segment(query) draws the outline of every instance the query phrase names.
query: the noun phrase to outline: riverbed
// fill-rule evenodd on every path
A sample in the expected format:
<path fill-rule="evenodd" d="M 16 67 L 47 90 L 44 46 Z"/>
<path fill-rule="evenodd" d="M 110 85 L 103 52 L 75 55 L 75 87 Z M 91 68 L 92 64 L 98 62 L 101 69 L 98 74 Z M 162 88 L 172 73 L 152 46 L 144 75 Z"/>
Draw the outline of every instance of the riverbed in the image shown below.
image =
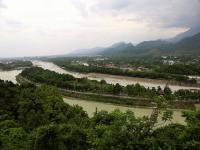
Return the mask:
<path fill-rule="evenodd" d="M 104 80 L 108 83 L 113 84 L 119 83 L 119 84 L 124 86 L 138 83 L 146 87 L 147 88 L 158 87 L 159 85 L 162 89 L 163 88 L 166 86 L 167 82 L 166 80 L 160 80 L 141 78 L 130 77 L 111 75 L 95 73 L 92 73 L 86 74 L 69 71 L 65 70 L 51 62 L 37 61 L 32 61 L 33 65 L 36 66 L 41 67 L 44 69 L 46 69 L 57 72 L 58 73 L 64 74 L 68 74 L 72 75 L 77 78 L 80 78 L 87 77 L 88 79 L 100 81 L 100 80 Z M 200 88 L 194 87 L 185 86 L 171 85 L 169 84 L 168 86 L 170 87 L 172 91 L 176 91 L 180 89 L 199 89 L 200 91 Z"/>

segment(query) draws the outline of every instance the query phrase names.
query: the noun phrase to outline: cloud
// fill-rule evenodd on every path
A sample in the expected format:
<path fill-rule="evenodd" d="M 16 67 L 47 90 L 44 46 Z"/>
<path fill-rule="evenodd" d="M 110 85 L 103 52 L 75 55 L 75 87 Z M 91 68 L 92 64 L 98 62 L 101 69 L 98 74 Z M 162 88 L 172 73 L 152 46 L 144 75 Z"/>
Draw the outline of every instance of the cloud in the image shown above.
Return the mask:
<path fill-rule="evenodd" d="M 79 11 L 80 11 L 81 15 L 83 16 L 87 16 L 88 14 L 87 9 L 87 5 L 81 0 L 71 0 L 71 2 L 75 8 Z"/>
<path fill-rule="evenodd" d="M 102 15 L 103 14 L 109 14 L 116 17 L 126 19 L 130 21 L 136 21 L 134 20 L 145 22 L 150 25 L 170 28 L 171 27 L 192 27 L 200 23 L 199 19 L 200 17 L 200 0 L 146 0 L 96 0 L 96 4 L 92 6 L 91 10 L 95 13 Z"/>
<path fill-rule="evenodd" d="M 75 49 L 102 46 L 108 46 L 115 42 L 122 41 L 137 43 L 144 40 L 150 40 L 162 38 L 170 38 L 181 32 L 185 31 L 186 29 L 200 24 L 200 0 L 27 0 L 0 0 L 0 52 L 1 56 L 32 55 L 47 55 L 61 53 L 66 53 Z"/>

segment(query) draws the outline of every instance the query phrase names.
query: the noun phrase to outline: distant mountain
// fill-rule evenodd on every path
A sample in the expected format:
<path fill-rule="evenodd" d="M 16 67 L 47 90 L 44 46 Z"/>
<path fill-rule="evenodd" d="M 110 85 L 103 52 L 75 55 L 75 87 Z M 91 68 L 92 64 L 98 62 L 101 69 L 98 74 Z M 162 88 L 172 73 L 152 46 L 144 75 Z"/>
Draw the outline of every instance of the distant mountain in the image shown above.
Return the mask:
<path fill-rule="evenodd" d="M 160 40 L 156 40 L 154 41 L 146 41 L 142 42 L 135 47 L 138 49 L 151 49 L 156 48 L 163 45 L 168 44 L 168 42 Z"/>
<path fill-rule="evenodd" d="M 157 51 L 159 47 L 163 47 L 168 46 L 169 43 L 165 41 L 160 40 L 156 40 L 154 41 L 146 41 L 142 42 L 139 44 L 135 46 L 133 44 L 129 43 L 122 42 L 115 44 L 109 47 L 104 49 L 104 51 L 100 53 L 100 55 L 109 56 L 139 56 L 150 55 L 152 53 L 156 54 L 159 52 Z"/>
<path fill-rule="evenodd" d="M 126 51 L 133 50 L 135 48 L 133 44 L 132 43 L 118 42 L 120 43 L 116 43 L 111 46 L 107 48 L 103 48 L 105 49 L 103 51 L 99 53 L 100 55 L 115 56 L 117 54 L 118 54 L 122 53 Z"/>
<path fill-rule="evenodd" d="M 70 56 L 93 56 L 97 55 L 101 52 L 104 51 L 105 48 L 99 47 L 95 47 L 97 48 L 86 49 L 82 49 L 76 50 L 73 52 L 67 55 Z"/>
<path fill-rule="evenodd" d="M 100 55 L 109 56 L 151 56 L 170 55 L 193 55 L 200 54 L 200 33 L 191 37 L 185 38 L 176 43 L 171 43 L 164 41 L 160 40 L 152 41 L 146 41 L 139 44 L 135 46 L 130 43 L 116 44 L 115 43 L 113 48 L 113 46 L 103 49 L 105 50 L 99 53 Z"/>
<path fill-rule="evenodd" d="M 200 33 L 200 26 L 195 26 L 197 27 L 194 27 L 188 30 L 187 31 L 180 34 L 179 34 L 173 38 L 166 40 L 169 42 L 175 43 L 180 41 L 181 40 L 185 38 L 190 37 L 198 33 Z"/>
<path fill-rule="evenodd" d="M 200 27 L 196 27 L 189 30 L 183 33 L 178 35 L 174 38 L 166 41 L 167 40 L 162 40 L 146 41 L 142 42 L 135 46 L 131 43 L 122 42 L 116 43 L 110 46 L 105 48 L 101 47 L 98 47 L 90 49 L 81 49 L 67 55 L 68 56 L 95 56 L 100 55 L 113 57 L 111 56 L 150 56 L 171 55 L 185 55 L 200 54 Z"/>
<path fill-rule="evenodd" d="M 181 41 L 175 44 L 175 53 L 178 54 L 191 54 L 195 55 L 196 54 L 200 54 L 200 33 L 199 33 L 195 35 L 194 36 L 182 39 Z"/>

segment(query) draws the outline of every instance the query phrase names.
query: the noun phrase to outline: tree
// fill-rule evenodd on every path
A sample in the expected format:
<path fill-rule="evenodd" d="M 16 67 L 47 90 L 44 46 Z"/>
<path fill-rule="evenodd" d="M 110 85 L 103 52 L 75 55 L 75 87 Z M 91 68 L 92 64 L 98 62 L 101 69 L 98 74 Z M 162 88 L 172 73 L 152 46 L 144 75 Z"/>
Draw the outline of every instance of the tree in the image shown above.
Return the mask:
<path fill-rule="evenodd" d="M 187 111 L 183 112 L 183 116 L 186 117 L 187 126 L 185 130 L 184 130 L 182 135 L 180 137 L 181 142 L 182 140 L 183 149 L 199 149 L 200 143 L 200 110 L 196 110 L 198 111 L 189 111 L 191 112 Z"/>
<path fill-rule="evenodd" d="M 87 148 L 87 135 L 85 131 L 74 125 L 54 124 L 49 124 L 51 125 L 43 126 L 42 126 L 36 129 L 30 134 L 29 139 L 29 149 L 32 150 L 36 150 L 34 149 L 41 150 L 65 150 L 67 149 L 72 150 L 70 149 L 79 150 L 86 150 Z"/>
<path fill-rule="evenodd" d="M 94 119 L 94 126 L 89 133 L 89 139 L 90 146 L 89 148 L 93 150 L 110 150 L 137 149 L 145 149 L 143 148 L 148 145 L 145 143 L 145 139 L 149 136 L 152 130 L 152 127 L 150 123 L 150 119 L 147 117 L 140 118 L 136 118 L 132 112 L 130 111 L 123 113 L 118 110 L 116 110 L 111 113 L 105 112 L 100 112 L 95 115 L 92 119 Z M 106 120 L 104 119 L 107 118 Z"/>
<path fill-rule="evenodd" d="M 27 136 L 27 134 L 23 128 L 19 127 L 20 128 L 9 128 L 2 130 L 0 130 L 0 149 L 5 150 L 14 150 L 18 149 L 22 150 L 26 150 Z"/>
<path fill-rule="evenodd" d="M 173 111 L 169 110 L 167 110 L 163 112 L 162 115 L 162 120 L 166 122 L 167 121 L 171 121 L 173 118 Z"/>
<path fill-rule="evenodd" d="M 118 83 L 115 85 L 114 84 L 113 93 L 113 94 L 120 95 L 120 93 L 121 93 L 123 89 L 121 85 Z"/>
<path fill-rule="evenodd" d="M 171 95 L 172 93 L 172 92 L 168 85 L 167 84 L 164 88 L 164 94 L 167 95 Z"/>
<path fill-rule="evenodd" d="M 181 142 L 180 137 L 183 133 L 185 129 L 185 127 L 184 125 L 176 124 L 171 124 L 164 126 L 156 129 L 156 130 L 153 131 L 151 141 L 153 141 L 152 144 L 152 146 L 157 147 L 154 149 L 182 149 L 181 146 L 182 146 Z"/>

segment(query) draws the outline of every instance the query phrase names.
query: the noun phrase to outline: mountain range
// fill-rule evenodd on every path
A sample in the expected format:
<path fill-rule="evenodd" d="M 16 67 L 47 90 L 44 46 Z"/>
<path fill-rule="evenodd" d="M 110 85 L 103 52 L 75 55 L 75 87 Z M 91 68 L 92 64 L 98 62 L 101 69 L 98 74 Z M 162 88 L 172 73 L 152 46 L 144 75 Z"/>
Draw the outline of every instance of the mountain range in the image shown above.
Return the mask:
<path fill-rule="evenodd" d="M 87 49 L 79 50 L 69 55 L 74 56 L 93 56 L 97 55 L 108 56 L 153 56 L 170 55 L 174 56 L 185 55 L 196 55 L 200 54 L 200 27 L 195 27 L 183 33 L 182 33 L 171 39 L 164 40 L 144 41 L 136 45 L 134 45 L 131 43 L 122 42 L 116 43 L 106 48 L 100 47 L 89 49 Z"/>

